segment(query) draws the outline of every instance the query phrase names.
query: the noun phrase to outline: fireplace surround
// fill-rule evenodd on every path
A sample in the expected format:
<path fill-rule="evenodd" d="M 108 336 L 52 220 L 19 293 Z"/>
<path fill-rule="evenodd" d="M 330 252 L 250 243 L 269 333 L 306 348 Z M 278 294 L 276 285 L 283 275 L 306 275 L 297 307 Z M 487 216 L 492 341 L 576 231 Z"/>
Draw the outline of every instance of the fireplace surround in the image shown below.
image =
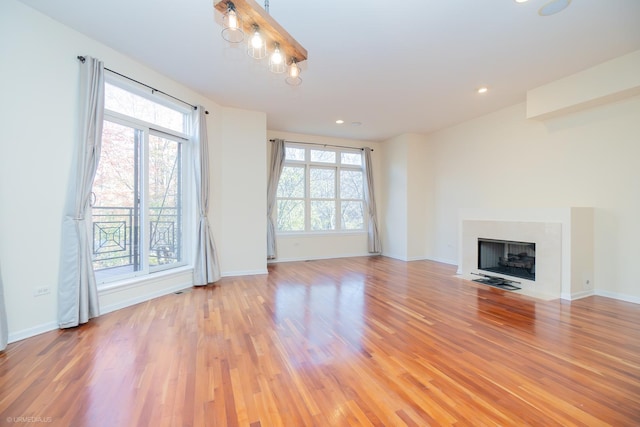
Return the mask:
<path fill-rule="evenodd" d="M 475 274 L 486 274 L 517 281 L 522 289 L 516 292 L 544 299 L 562 298 L 569 300 L 579 298 L 593 294 L 593 208 L 574 207 L 570 208 L 493 209 L 480 208 L 459 210 L 458 274 L 466 279 L 473 280 Z M 514 277 L 498 272 L 489 272 L 479 268 L 478 239 L 531 243 L 535 243 L 535 278 Z M 509 253 L 518 255 L 524 251 L 516 249 L 507 251 L 507 260 Z M 511 262 L 519 266 L 528 265 L 515 259 Z"/>

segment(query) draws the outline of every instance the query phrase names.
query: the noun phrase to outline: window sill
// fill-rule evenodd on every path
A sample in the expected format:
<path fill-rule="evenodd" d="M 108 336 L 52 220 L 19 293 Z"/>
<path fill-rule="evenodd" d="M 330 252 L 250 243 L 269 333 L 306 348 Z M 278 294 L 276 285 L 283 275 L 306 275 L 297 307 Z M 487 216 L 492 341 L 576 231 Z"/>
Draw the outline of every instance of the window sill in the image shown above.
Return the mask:
<path fill-rule="evenodd" d="M 167 270 L 160 271 L 142 276 L 132 277 L 116 281 L 99 284 L 97 286 L 98 292 L 100 296 L 135 288 L 150 284 L 163 279 L 169 279 L 183 275 L 188 274 L 192 277 L 193 271 L 193 266 L 183 266 Z"/>
<path fill-rule="evenodd" d="M 312 232 L 298 232 L 276 233 L 276 238 L 302 238 L 325 237 L 345 237 L 354 236 L 367 235 L 367 232 L 363 230 L 355 230 L 353 231 L 340 231 Z"/>

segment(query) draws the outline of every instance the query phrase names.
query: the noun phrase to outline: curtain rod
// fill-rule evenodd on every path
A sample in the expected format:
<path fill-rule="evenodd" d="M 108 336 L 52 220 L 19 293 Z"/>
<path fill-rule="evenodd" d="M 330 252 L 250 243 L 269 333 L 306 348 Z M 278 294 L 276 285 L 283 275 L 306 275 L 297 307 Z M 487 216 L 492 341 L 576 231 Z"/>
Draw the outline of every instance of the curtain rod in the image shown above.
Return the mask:
<path fill-rule="evenodd" d="M 345 148 L 350 149 L 357 149 L 364 150 L 365 147 L 353 147 L 337 145 L 319 143 L 315 143 L 305 142 L 295 141 L 285 140 L 285 142 L 293 143 L 298 144 L 313 145 L 327 147 Z M 268 141 L 272 142 L 275 142 L 275 139 L 271 139 Z M 372 153 L 375 149 L 371 149 Z"/>
<path fill-rule="evenodd" d="M 197 111 L 198 107 L 190 103 L 171 95 L 167 93 L 152 87 L 146 84 L 127 76 L 105 67 L 104 68 L 105 70 L 122 77 L 148 88 L 152 90 L 152 94 L 156 92 L 160 93 L 166 96 L 178 101 L 191 107 Z M 87 59 L 83 56 L 77 56 L 77 59 L 84 63 Z M 204 114 L 210 114 L 206 109 Z"/>

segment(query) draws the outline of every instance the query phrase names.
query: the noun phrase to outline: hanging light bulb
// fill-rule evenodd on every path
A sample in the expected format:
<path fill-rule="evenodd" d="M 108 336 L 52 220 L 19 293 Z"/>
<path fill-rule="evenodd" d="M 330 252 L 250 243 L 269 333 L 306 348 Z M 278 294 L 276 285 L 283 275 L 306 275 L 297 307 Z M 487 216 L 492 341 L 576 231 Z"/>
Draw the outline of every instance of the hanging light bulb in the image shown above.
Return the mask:
<path fill-rule="evenodd" d="M 290 65 L 289 68 L 289 76 L 293 78 L 295 78 L 299 77 L 300 71 L 300 70 L 296 63 L 295 58 Z"/>
<path fill-rule="evenodd" d="M 263 39 L 259 29 L 258 25 L 254 24 L 252 26 L 253 36 L 249 39 L 248 48 L 248 55 L 256 59 L 263 59 L 266 55 L 266 44 Z"/>
<path fill-rule="evenodd" d="M 281 52 L 279 43 L 275 42 L 274 45 L 274 51 L 271 55 L 269 63 L 269 68 L 271 72 L 278 73 L 283 73 L 286 68 L 286 64 L 284 56 Z"/>
<path fill-rule="evenodd" d="M 222 37 L 227 41 L 231 43 L 237 43 L 241 42 L 244 38 L 244 33 L 242 29 L 242 21 L 236 10 L 235 5 L 231 1 L 227 1 L 227 10 L 223 18 L 223 24 Z"/>
<path fill-rule="evenodd" d="M 278 45 L 276 44 L 274 53 L 272 55 L 272 63 L 276 64 L 280 64 L 283 63 L 283 58 Z"/>
<path fill-rule="evenodd" d="M 227 20 L 228 28 L 231 30 L 237 30 L 239 26 L 238 24 L 238 20 L 237 13 L 236 11 L 230 8 L 227 14 Z"/>
<path fill-rule="evenodd" d="M 300 76 L 300 68 L 297 64 L 297 59 L 293 58 L 289 66 L 287 79 L 286 77 L 285 82 L 292 86 L 297 86 L 301 84 L 302 80 Z"/>
<path fill-rule="evenodd" d="M 251 44 L 254 49 L 258 49 L 262 48 L 263 44 L 263 42 L 260 34 L 258 30 L 257 29 L 251 39 Z"/>

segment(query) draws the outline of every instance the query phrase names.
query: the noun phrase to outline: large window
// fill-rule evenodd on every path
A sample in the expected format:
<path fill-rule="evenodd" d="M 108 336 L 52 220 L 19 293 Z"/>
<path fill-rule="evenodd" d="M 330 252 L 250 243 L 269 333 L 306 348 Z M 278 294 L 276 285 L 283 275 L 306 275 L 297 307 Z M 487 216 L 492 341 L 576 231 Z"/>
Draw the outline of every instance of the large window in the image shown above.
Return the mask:
<path fill-rule="evenodd" d="M 185 208 L 189 199 L 184 183 L 183 168 L 189 121 L 188 110 L 181 110 L 179 106 L 164 105 L 115 84 L 106 83 L 105 88 L 105 117 L 103 130 L 101 155 L 93 187 L 92 201 L 93 262 L 96 278 L 100 282 L 151 273 L 160 270 L 186 264 L 185 243 Z"/>
<path fill-rule="evenodd" d="M 282 233 L 291 232 L 351 232 L 364 230 L 364 208 L 362 154 L 360 149 L 324 148 L 298 145 L 287 143 L 286 148 L 285 163 L 277 190 L 277 230 Z"/>

